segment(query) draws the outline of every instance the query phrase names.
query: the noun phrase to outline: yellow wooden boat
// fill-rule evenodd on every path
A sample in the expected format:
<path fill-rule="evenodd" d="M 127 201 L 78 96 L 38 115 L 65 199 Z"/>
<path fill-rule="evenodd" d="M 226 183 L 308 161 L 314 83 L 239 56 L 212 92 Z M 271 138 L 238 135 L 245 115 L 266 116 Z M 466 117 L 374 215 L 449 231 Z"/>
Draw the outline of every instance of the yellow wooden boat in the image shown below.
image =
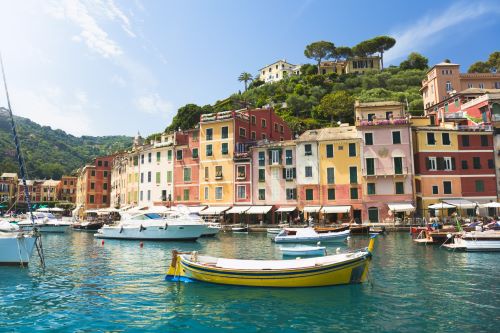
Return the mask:
<path fill-rule="evenodd" d="M 219 284 L 264 287 L 311 287 L 358 283 L 364 282 L 367 278 L 368 269 L 372 254 L 375 239 L 373 236 L 367 248 L 353 252 L 313 258 L 286 260 L 245 260 L 218 258 L 200 255 L 196 252 L 183 253 L 173 250 L 171 265 L 167 273 L 166 279 L 171 281 L 190 280 L 195 280 Z"/>

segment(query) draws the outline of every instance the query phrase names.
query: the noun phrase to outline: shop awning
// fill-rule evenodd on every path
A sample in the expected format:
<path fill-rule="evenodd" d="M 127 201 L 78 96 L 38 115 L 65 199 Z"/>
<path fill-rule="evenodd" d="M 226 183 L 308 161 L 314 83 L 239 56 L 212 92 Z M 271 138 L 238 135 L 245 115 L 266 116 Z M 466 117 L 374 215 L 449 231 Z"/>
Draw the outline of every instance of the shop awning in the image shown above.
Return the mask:
<path fill-rule="evenodd" d="M 188 206 L 188 208 L 191 214 L 192 213 L 201 213 L 199 212 L 203 210 L 208 206 L 204 205 L 199 205 L 201 206 Z"/>
<path fill-rule="evenodd" d="M 500 208 L 500 203 L 496 202 L 490 202 L 485 204 L 479 205 L 483 208 Z"/>
<path fill-rule="evenodd" d="M 200 215 L 219 215 L 230 208 L 230 206 L 211 206 L 206 209 L 199 212 Z"/>
<path fill-rule="evenodd" d="M 448 200 L 443 200 L 443 202 L 451 205 L 455 206 L 460 209 L 467 209 L 476 208 L 478 204 L 475 202 L 463 199 L 446 199 Z"/>
<path fill-rule="evenodd" d="M 439 203 L 438 203 L 431 205 L 428 206 L 429 209 L 444 209 L 455 208 L 455 206 L 453 205 L 448 204 L 443 202 Z"/>
<path fill-rule="evenodd" d="M 321 210 L 321 212 L 329 214 L 332 213 L 349 213 L 351 209 L 351 206 L 323 206 Z"/>
<path fill-rule="evenodd" d="M 415 208 L 412 204 L 408 203 L 390 203 L 388 204 L 387 204 L 390 210 L 394 212 L 411 212 L 415 210 Z"/>
<path fill-rule="evenodd" d="M 297 207 L 281 207 L 277 209 L 276 212 L 291 212 L 297 209 Z"/>
<path fill-rule="evenodd" d="M 244 213 L 249 214 L 265 214 L 271 210 L 272 206 L 252 206 Z"/>
<path fill-rule="evenodd" d="M 236 214 L 240 214 L 246 212 L 252 206 L 233 206 L 232 208 L 225 212 L 227 213 Z"/>
<path fill-rule="evenodd" d="M 303 210 L 304 212 L 311 213 L 316 213 L 320 211 L 321 207 L 322 206 L 305 206 Z"/>

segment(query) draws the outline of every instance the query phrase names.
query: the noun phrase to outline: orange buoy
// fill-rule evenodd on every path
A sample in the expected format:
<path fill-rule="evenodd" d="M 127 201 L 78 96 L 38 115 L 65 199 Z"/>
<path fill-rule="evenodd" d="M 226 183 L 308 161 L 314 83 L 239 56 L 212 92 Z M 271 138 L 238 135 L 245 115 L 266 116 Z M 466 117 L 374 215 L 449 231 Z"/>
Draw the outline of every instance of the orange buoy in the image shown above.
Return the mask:
<path fill-rule="evenodd" d="M 140 242 L 140 247 L 143 248 L 143 242 Z"/>

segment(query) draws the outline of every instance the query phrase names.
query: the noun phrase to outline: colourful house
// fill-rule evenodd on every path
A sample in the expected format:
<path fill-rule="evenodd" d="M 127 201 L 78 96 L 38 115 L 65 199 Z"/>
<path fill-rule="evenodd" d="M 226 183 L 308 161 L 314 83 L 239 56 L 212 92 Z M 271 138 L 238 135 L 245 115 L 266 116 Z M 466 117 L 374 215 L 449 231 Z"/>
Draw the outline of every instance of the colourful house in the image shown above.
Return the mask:
<path fill-rule="evenodd" d="M 269 217 L 272 221 L 289 222 L 297 215 L 297 194 L 296 171 L 296 146 L 293 140 L 270 142 L 264 141 L 251 148 L 253 165 L 252 171 L 253 197 L 252 204 L 257 205 L 272 206 L 275 213 Z"/>
<path fill-rule="evenodd" d="M 166 170 L 166 179 L 167 183 L 173 182 L 174 186 L 173 192 L 173 196 L 168 196 L 166 201 L 173 201 L 177 204 L 190 205 L 198 205 L 200 201 L 199 192 L 199 183 L 200 148 L 199 129 L 192 129 L 188 130 L 175 132 L 175 144 L 173 152 L 167 155 L 167 161 L 174 162 L 173 173 Z"/>
<path fill-rule="evenodd" d="M 419 215 L 427 217 L 439 214 L 448 216 L 458 208 L 452 208 L 446 211 L 428 209 L 429 205 L 441 202 L 452 204 L 461 199 L 460 205 L 467 209 L 459 213 L 464 214 L 475 215 L 475 205 L 497 200 L 497 193 L 492 128 L 488 127 L 473 126 L 457 123 L 442 123 L 441 126 L 426 126 L 413 128 L 415 152 L 415 188 L 417 200 L 417 211 Z"/>
<path fill-rule="evenodd" d="M 362 103 L 357 101 L 355 105 L 356 127 L 363 139 L 362 152 L 363 204 L 363 211 L 362 218 L 363 222 L 393 222 L 396 217 L 401 218 L 415 210 L 414 205 L 413 177 L 414 173 L 413 168 L 412 138 L 409 120 L 404 113 L 402 104 L 398 102 L 380 102 Z"/>
<path fill-rule="evenodd" d="M 339 127 L 305 131 L 296 141 L 297 145 L 297 173 L 298 203 L 299 207 L 307 216 L 311 214 L 319 219 L 326 221 L 335 221 L 355 219 L 361 221 L 361 213 L 362 209 L 361 200 L 362 196 L 361 177 L 361 160 L 360 155 L 361 141 L 355 127 L 343 124 Z"/>
<path fill-rule="evenodd" d="M 199 123 L 200 133 L 200 201 L 204 204 L 211 206 L 217 206 L 224 210 L 234 205 L 247 205 L 252 203 L 251 190 L 251 166 L 249 150 L 258 140 L 265 140 L 282 141 L 291 139 L 292 134 L 287 124 L 270 109 L 255 109 L 249 110 L 245 109 L 236 111 L 228 111 L 202 115 Z"/>
<path fill-rule="evenodd" d="M 319 196 L 321 206 L 322 220 L 326 222 L 333 222 L 348 221 L 352 219 L 361 222 L 363 206 L 362 201 L 363 193 L 361 171 L 361 152 L 362 142 L 358 132 L 355 127 L 343 124 L 338 127 L 321 128 L 318 138 L 319 184 Z"/>

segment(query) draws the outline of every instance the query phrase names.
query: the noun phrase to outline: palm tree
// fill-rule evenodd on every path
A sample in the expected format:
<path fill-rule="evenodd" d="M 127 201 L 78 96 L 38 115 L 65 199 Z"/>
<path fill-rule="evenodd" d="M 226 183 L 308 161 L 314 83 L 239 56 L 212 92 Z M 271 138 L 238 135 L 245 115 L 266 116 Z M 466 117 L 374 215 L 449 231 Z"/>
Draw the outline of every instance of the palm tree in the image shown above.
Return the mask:
<path fill-rule="evenodd" d="M 240 82 L 244 82 L 245 87 L 245 91 L 247 91 L 247 85 L 248 81 L 252 81 L 253 79 L 252 75 L 251 74 L 247 72 L 242 72 L 238 78 L 238 79 Z"/>

